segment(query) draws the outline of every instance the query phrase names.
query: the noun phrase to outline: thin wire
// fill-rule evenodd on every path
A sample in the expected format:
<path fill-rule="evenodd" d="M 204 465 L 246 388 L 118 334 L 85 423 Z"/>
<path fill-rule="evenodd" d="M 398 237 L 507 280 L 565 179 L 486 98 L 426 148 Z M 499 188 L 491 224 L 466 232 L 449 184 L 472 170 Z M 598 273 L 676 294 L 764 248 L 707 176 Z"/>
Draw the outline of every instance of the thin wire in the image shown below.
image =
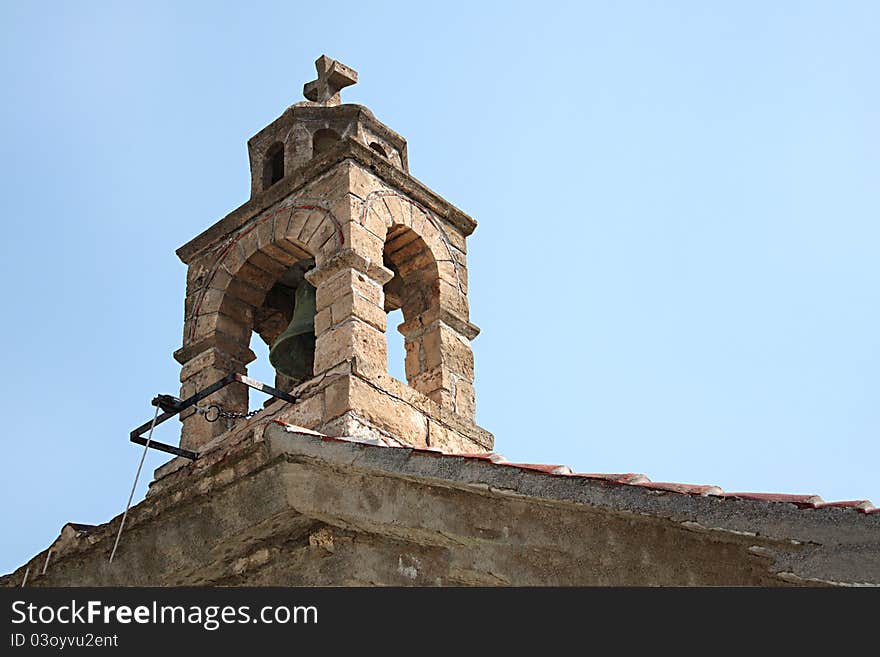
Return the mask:
<path fill-rule="evenodd" d="M 159 411 L 159 407 L 157 403 L 156 409 L 145 444 L 143 452 L 139 463 L 134 481 L 123 516 L 121 521 L 119 530 L 108 563 L 112 563 L 117 549 L 128 513 L 145 459 L 147 452 L 149 448 L 152 435 L 157 419 Z"/>

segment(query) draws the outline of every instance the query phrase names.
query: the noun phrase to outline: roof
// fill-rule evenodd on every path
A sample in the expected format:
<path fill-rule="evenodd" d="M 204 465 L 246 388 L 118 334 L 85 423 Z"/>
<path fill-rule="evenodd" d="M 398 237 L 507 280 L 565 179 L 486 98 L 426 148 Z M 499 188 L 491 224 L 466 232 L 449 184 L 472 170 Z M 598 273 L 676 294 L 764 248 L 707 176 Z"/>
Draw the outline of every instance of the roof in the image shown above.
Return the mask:
<path fill-rule="evenodd" d="M 864 514 L 872 514 L 880 512 L 869 500 L 825 501 L 818 495 L 753 492 L 727 492 L 715 485 L 701 485 L 671 482 L 654 482 L 641 473 L 575 473 L 568 466 L 559 464 L 510 463 L 504 456 L 496 452 L 480 453 L 460 453 L 448 452 L 435 448 L 420 448 L 375 438 L 341 437 L 331 437 L 278 420 L 271 420 L 292 433 L 317 437 L 324 441 L 353 443 L 385 449 L 404 449 L 416 454 L 479 460 L 500 468 L 512 468 L 539 473 L 554 477 L 573 477 L 600 480 L 614 484 L 675 493 L 690 496 L 731 498 L 773 503 L 788 503 L 804 509 L 835 508 L 851 508 Z"/>

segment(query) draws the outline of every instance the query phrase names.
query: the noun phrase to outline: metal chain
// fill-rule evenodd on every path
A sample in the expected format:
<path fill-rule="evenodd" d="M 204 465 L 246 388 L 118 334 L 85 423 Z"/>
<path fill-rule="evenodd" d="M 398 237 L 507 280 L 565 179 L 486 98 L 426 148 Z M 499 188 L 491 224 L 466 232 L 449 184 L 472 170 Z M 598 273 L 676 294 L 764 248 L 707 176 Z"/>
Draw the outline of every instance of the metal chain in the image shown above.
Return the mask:
<path fill-rule="evenodd" d="M 221 418 L 228 419 L 249 419 L 258 413 L 263 409 L 259 409 L 243 413 L 241 412 L 225 410 L 217 404 L 212 404 L 205 407 L 197 405 L 195 407 L 198 413 L 204 416 L 207 422 L 215 422 Z"/>

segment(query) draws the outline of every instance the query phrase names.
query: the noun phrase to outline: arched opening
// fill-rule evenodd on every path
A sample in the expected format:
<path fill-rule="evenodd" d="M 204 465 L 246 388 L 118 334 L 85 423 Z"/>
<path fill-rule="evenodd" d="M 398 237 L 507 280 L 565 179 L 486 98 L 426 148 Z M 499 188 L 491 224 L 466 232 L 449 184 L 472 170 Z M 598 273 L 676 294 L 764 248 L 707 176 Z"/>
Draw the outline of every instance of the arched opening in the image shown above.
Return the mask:
<path fill-rule="evenodd" d="M 341 139 L 339 134 L 332 129 L 318 129 L 313 136 L 313 157 L 328 151 L 334 147 Z"/>
<path fill-rule="evenodd" d="M 284 177 L 285 170 L 284 153 L 284 144 L 280 142 L 275 142 L 266 152 L 263 173 L 263 189 L 267 189 L 279 181 Z"/>
<path fill-rule="evenodd" d="M 397 329 L 401 319 L 408 324 L 439 303 L 439 278 L 437 266 L 432 253 L 423 239 L 411 229 L 404 225 L 395 225 L 388 229 L 383 255 L 384 265 L 395 274 L 385 286 L 385 310 L 389 313 L 388 332 Z M 425 351 L 420 342 L 404 335 L 403 354 L 395 346 L 395 341 L 389 337 L 389 361 L 388 372 L 394 376 L 400 371 L 399 362 L 394 361 L 401 356 L 405 357 L 405 380 L 412 385 L 416 376 L 425 371 Z"/>
<path fill-rule="evenodd" d="M 407 382 L 405 364 L 406 350 L 404 336 L 396 329 L 404 320 L 402 311 L 400 308 L 388 311 L 386 336 L 387 346 L 387 368 L 388 374 L 402 382 Z"/>
<path fill-rule="evenodd" d="M 378 142 L 372 142 L 369 144 L 369 148 L 381 155 L 383 157 L 387 159 L 388 156 L 385 150 Z"/>
<path fill-rule="evenodd" d="M 305 307 L 298 307 L 297 298 L 302 305 L 302 295 L 297 295 L 302 286 L 311 286 L 304 278 L 305 272 L 314 267 L 314 262 L 311 258 L 299 261 L 281 274 L 266 294 L 264 302 L 254 313 L 253 331 L 265 346 L 259 350 L 266 353 L 266 364 L 261 365 L 261 369 L 267 372 L 271 371 L 275 387 L 285 391 L 289 391 L 304 380 L 311 378 L 314 366 L 315 348 L 314 321 L 314 308 L 305 303 Z M 269 361 L 269 353 L 281 336 L 286 334 L 287 341 L 285 349 L 295 349 L 297 366 L 303 373 L 293 378 L 275 368 Z"/>

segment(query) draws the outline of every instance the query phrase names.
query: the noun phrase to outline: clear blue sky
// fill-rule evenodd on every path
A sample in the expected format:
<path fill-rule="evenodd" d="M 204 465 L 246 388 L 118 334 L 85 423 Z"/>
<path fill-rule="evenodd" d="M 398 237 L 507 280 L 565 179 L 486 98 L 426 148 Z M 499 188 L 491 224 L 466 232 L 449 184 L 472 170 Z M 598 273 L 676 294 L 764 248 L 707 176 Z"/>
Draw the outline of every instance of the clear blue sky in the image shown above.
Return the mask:
<path fill-rule="evenodd" d="M 880 5 L 872 2 L 588 2 L 566 3 L 264 2 L 3 2 L 2 7 L 2 242 L 3 348 L 0 572 L 8 572 L 53 541 L 64 522 L 102 523 L 122 511 L 140 452 L 126 437 L 131 428 L 151 417 L 150 397 L 159 392 L 177 393 L 179 368 L 171 353 L 181 345 L 185 269 L 173 250 L 249 198 L 246 140 L 300 98 L 323 52 L 359 70 L 360 83 L 344 92 L 408 139 L 412 174 L 480 221 L 469 247 L 472 320 L 484 330 L 475 342 L 478 422 L 495 433 L 497 449 L 511 460 L 568 464 L 579 472 L 644 472 L 654 480 L 715 484 L 728 489 L 819 494 L 828 499 L 871 498 L 880 505 L 880 403 L 880 95 L 877 72 L 880 43 Z M 391 335 L 392 373 L 402 371 L 401 338 Z M 156 438 L 175 442 L 180 425 L 167 423 Z M 264 350 L 251 373 L 270 380 Z M 165 459 L 155 453 L 148 458 L 148 474 Z"/>

